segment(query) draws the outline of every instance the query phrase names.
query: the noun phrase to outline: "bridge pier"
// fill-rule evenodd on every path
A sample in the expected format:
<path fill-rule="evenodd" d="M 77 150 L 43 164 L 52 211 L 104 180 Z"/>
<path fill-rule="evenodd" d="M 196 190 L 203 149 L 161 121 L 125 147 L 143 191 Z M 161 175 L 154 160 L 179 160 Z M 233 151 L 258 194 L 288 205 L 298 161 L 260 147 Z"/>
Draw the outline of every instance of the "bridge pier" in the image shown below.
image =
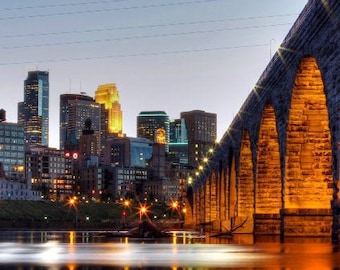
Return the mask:
<path fill-rule="evenodd" d="M 269 234 L 280 235 L 282 241 L 288 237 L 329 237 L 334 242 L 338 242 L 339 219 L 340 162 L 338 145 L 340 141 L 340 30 L 340 0 L 309 0 L 301 14 L 258 81 L 223 137 L 211 159 L 196 181 L 193 188 L 196 202 L 195 221 L 199 223 L 212 224 L 213 229 L 228 230 L 248 216 L 248 221 L 236 233 Z"/>

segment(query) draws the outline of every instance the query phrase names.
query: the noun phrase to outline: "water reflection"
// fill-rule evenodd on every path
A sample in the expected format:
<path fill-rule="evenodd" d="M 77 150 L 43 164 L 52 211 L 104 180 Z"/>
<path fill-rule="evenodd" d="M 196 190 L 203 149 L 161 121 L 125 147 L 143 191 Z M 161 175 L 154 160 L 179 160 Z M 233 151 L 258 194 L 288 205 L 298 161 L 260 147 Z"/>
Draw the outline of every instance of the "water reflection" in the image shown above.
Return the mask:
<path fill-rule="evenodd" d="M 135 269 L 174 269 L 178 270 L 213 269 L 297 269 L 338 269 L 340 262 L 339 246 L 327 242 L 328 239 L 289 239 L 283 245 L 274 239 L 255 239 L 251 236 L 235 236 L 231 238 L 210 238 L 191 232 L 173 232 L 168 238 L 156 239 L 142 239 L 122 237 L 108 238 L 97 232 L 0 232 L 0 269 L 19 270 L 92 270 L 122 269 L 126 270 Z"/>

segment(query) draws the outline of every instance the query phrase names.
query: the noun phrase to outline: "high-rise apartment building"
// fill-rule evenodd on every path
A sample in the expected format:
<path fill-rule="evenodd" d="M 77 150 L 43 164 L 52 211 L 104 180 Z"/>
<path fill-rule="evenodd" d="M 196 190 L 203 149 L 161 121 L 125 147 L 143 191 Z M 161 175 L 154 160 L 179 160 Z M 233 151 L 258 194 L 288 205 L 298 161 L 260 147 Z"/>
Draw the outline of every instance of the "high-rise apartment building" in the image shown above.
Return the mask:
<path fill-rule="evenodd" d="M 137 117 L 137 137 L 144 138 L 151 141 L 158 143 L 167 144 L 169 141 L 169 116 L 163 111 L 141 111 Z"/>
<path fill-rule="evenodd" d="M 209 113 L 204 111 L 198 110 L 192 110 L 194 111 L 181 112 L 180 117 L 185 120 L 188 142 L 188 163 L 197 168 L 204 159 L 208 154 L 210 150 L 214 147 L 216 141 L 217 135 L 217 115 L 214 113 Z"/>
<path fill-rule="evenodd" d="M 71 150 L 78 149 L 78 142 L 84 128 L 84 124 L 87 119 L 91 119 L 92 128 L 95 134 L 99 134 L 101 127 L 101 104 L 95 102 L 93 98 L 82 93 L 80 94 L 66 94 L 60 95 L 60 150 Z"/>
<path fill-rule="evenodd" d="M 39 145 L 44 146 L 48 146 L 49 132 L 49 71 L 37 71 L 29 71 L 27 78 L 24 82 L 24 101 L 18 104 L 18 123 L 24 126 L 24 131 L 25 143 Z"/>
<path fill-rule="evenodd" d="M 105 112 L 106 110 L 107 119 L 105 119 L 107 122 L 107 126 L 102 129 L 107 130 L 107 136 L 111 134 L 121 137 L 122 135 L 122 129 L 123 124 L 122 117 L 122 112 L 119 97 L 119 93 L 115 84 L 106 84 L 102 85 L 99 85 L 95 93 L 95 100 L 97 103 L 104 104 Z"/>

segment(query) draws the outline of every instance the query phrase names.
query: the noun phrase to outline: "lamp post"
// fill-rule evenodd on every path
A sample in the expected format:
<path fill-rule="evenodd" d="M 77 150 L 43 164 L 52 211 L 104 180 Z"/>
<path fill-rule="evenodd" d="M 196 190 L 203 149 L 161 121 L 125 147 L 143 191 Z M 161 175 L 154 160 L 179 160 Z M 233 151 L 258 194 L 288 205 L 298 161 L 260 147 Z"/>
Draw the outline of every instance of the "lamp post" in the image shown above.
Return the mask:
<path fill-rule="evenodd" d="M 143 206 L 142 208 L 141 206 L 140 213 L 140 222 L 142 218 L 142 217 L 146 212 L 146 208 Z"/>
<path fill-rule="evenodd" d="M 77 229 L 77 218 L 78 220 L 77 213 L 77 209 L 76 205 L 77 201 L 76 202 L 76 197 L 72 197 L 74 198 L 70 198 L 68 203 L 69 203 L 70 206 L 74 208 L 75 214 L 75 226 Z"/>
<path fill-rule="evenodd" d="M 128 211 L 130 207 L 130 202 L 129 200 L 125 200 L 123 204 L 124 205 L 124 209 L 122 213 L 123 220 L 124 224 L 125 227 L 127 223 L 127 221 Z"/>
<path fill-rule="evenodd" d="M 177 201 L 173 201 L 171 204 L 172 212 L 172 218 L 174 218 L 173 214 L 174 210 L 177 214 L 177 219 L 178 217 L 178 209 L 179 205 Z"/>
<path fill-rule="evenodd" d="M 139 210 L 139 221 L 141 221 L 144 214 L 145 216 L 147 212 L 147 210 L 146 206 L 142 205 Z"/>

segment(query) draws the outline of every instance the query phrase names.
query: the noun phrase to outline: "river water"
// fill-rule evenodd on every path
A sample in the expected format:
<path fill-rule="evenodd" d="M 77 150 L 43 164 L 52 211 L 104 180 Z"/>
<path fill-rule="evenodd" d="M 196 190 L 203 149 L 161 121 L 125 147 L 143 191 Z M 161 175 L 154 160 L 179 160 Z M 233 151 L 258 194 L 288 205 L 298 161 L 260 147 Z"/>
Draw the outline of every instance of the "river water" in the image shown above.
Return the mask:
<path fill-rule="evenodd" d="M 340 253 L 338 244 L 333 244 L 327 239 L 286 239 L 284 243 L 280 243 L 276 237 L 264 237 L 256 239 L 249 235 L 236 235 L 231 238 L 225 237 L 214 238 L 200 235 L 194 232 L 171 232 L 168 238 L 156 239 L 142 239 L 122 237 L 105 238 L 105 233 L 93 232 L 60 231 L 56 232 L 50 231 L 46 232 L 36 231 L 22 232 L 0 232 L 0 270 L 99 270 L 120 269 L 124 270 L 137 269 L 205 270 L 218 269 L 313 269 L 321 270 L 326 269 L 340 269 Z"/>

